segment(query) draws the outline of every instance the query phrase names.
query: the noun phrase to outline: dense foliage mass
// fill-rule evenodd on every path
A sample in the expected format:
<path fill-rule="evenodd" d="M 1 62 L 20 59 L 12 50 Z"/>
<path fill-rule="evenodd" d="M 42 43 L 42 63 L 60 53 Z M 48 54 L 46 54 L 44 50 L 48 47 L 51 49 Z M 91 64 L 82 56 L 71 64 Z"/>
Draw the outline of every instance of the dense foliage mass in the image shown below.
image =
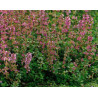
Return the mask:
<path fill-rule="evenodd" d="M 84 84 L 93 79 L 98 79 L 98 66 L 97 62 L 98 58 L 97 47 L 97 29 L 98 23 L 97 25 L 98 19 L 98 11 L 87 11 L 65 10 L 60 11 L 58 10 L 48 11 L 47 9 L 46 11 L 42 10 L 37 11 L 35 10 L 20 10 L 22 11 L 16 10 L 17 11 L 11 10 L 1 10 L 0 13 L 0 86 L 55 86 L 59 86 L 63 85 L 74 86 L 84 86 Z"/>

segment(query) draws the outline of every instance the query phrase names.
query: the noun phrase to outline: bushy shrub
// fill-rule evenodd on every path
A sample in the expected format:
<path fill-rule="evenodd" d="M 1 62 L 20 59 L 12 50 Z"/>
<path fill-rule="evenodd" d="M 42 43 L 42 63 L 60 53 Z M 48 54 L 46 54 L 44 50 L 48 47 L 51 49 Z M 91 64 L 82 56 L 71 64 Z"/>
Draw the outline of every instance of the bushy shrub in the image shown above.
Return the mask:
<path fill-rule="evenodd" d="M 96 38 L 97 32 L 94 28 L 97 27 L 96 22 L 95 22 L 97 18 L 95 18 L 90 14 L 94 12 L 93 16 L 98 11 L 86 11 L 66 10 L 59 11 L 61 10 L 55 11 L 57 10 L 50 11 L 38 10 L 40 11 L 23 10 L 19 11 L 19 10 L 15 11 L 11 10 L 4 11 L 6 10 L 1 10 L 0 13 L 0 82 L 1 80 L 0 86 L 42 86 L 61 85 L 61 84 L 75 86 L 82 86 L 88 81 L 94 78 L 98 77 L 98 68 L 97 61 L 98 57 L 97 50 L 97 42 Z"/>

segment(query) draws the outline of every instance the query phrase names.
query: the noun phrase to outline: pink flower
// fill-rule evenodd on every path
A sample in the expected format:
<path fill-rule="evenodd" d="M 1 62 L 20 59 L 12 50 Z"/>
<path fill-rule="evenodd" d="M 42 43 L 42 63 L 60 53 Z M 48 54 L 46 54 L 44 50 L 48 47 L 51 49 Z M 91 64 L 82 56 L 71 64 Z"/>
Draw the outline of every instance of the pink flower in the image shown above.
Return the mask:
<path fill-rule="evenodd" d="M 75 63 L 74 61 L 74 66 L 77 67 L 76 61 Z"/>
<path fill-rule="evenodd" d="M 72 69 L 75 70 L 74 66 Z"/>
<path fill-rule="evenodd" d="M 26 71 L 30 71 L 30 69 L 29 65 L 32 59 L 32 54 L 30 52 L 26 54 L 25 62 L 25 66 L 24 67 L 28 70 Z"/>
<path fill-rule="evenodd" d="M 68 28 L 69 28 L 71 24 L 71 20 L 69 16 L 67 18 L 66 16 L 65 23 L 67 27 Z"/>
<path fill-rule="evenodd" d="M 89 68 L 91 65 L 92 64 L 89 64 Z"/>
<path fill-rule="evenodd" d="M 12 63 L 15 63 L 16 61 L 16 54 L 12 53 L 14 54 L 11 54 L 11 59 Z"/>
<path fill-rule="evenodd" d="M 55 27 L 56 25 L 57 24 L 53 24 L 51 25 Z"/>
<path fill-rule="evenodd" d="M 91 60 L 93 58 L 90 56 L 88 56 L 88 59 Z"/>
<path fill-rule="evenodd" d="M 23 57 L 26 55 L 22 54 Z"/>
<path fill-rule="evenodd" d="M 80 35 L 85 35 L 85 32 L 80 32 Z"/>
<path fill-rule="evenodd" d="M 93 37 L 92 36 L 88 36 L 88 41 L 92 41 Z"/>
<path fill-rule="evenodd" d="M 84 61 L 82 57 L 81 61 Z"/>
<path fill-rule="evenodd" d="M 88 12 L 88 10 L 85 10 L 85 12 Z"/>
<path fill-rule="evenodd" d="M 84 52 L 85 55 L 88 55 L 90 53 Z"/>
<path fill-rule="evenodd" d="M 26 26 L 27 24 L 25 22 L 21 25 L 23 26 Z"/>
<path fill-rule="evenodd" d="M 40 41 L 41 46 L 42 44 L 42 42 Z"/>
<path fill-rule="evenodd" d="M 81 39 L 81 37 L 79 37 L 76 39 L 80 41 Z"/>
<path fill-rule="evenodd" d="M 70 12 L 71 14 L 71 10 L 67 10 L 66 13 L 68 16 Z"/>
<path fill-rule="evenodd" d="M 62 29 L 62 32 L 67 32 L 69 31 L 65 28 L 66 29 Z"/>
<path fill-rule="evenodd" d="M 92 55 L 94 55 L 94 53 L 89 53 Z"/>
<path fill-rule="evenodd" d="M 75 19 L 75 16 L 73 16 L 72 19 Z"/>
<path fill-rule="evenodd" d="M 73 16 L 72 19 L 77 19 L 77 17 Z"/>
<path fill-rule="evenodd" d="M 98 56 L 98 54 L 95 55 Z"/>
<path fill-rule="evenodd" d="M 91 49 L 90 45 L 89 45 L 85 48 L 87 48 L 87 50 Z"/>

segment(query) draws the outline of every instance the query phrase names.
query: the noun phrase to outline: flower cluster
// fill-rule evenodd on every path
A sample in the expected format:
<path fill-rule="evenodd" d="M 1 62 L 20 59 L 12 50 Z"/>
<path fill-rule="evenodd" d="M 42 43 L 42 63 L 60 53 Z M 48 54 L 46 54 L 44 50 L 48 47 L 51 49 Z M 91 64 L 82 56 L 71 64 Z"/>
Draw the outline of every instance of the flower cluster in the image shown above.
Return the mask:
<path fill-rule="evenodd" d="M 25 66 L 24 67 L 28 70 L 26 71 L 30 71 L 30 69 L 29 65 L 32 59 L 32 54 L 31 53 L 27 53 L 24 61 L 25 61 Z"/>

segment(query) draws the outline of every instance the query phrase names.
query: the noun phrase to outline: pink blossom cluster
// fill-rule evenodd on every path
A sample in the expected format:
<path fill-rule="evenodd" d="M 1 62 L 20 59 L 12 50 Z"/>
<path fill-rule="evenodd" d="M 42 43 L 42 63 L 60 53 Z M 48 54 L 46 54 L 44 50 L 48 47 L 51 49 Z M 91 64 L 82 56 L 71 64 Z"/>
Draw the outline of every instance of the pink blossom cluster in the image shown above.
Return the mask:
<path fill-rule="evenodd" d="M 77 25 L 79 29 L 85 30 L 86 29 L 91 29 L 91 27 L 93 23 L 93 18 L 88 15 L 89 14 L 84 14 L 82 20 L 80 20 L 78 25 Z"/>
<path fill-rule="evenodd" d="M 1 60 L 6 61 L 8 61 L 12 63 L 16 63 L 16 54 L 14 53 L 10 53 L 10 51 L 2 51 L 1 49 L 0 53 L 1 52 L 0 54 L 2 54 L 1 59 Z"/>
<path fill-rule="evenodd" d="M 32 59 L 32 54 L 31 53 L 27 53 L 25 59 L 25 66 L 24 67 L 28 70 L 26 71 L 30 71 L 30 69 L 29 65 Z"/>

